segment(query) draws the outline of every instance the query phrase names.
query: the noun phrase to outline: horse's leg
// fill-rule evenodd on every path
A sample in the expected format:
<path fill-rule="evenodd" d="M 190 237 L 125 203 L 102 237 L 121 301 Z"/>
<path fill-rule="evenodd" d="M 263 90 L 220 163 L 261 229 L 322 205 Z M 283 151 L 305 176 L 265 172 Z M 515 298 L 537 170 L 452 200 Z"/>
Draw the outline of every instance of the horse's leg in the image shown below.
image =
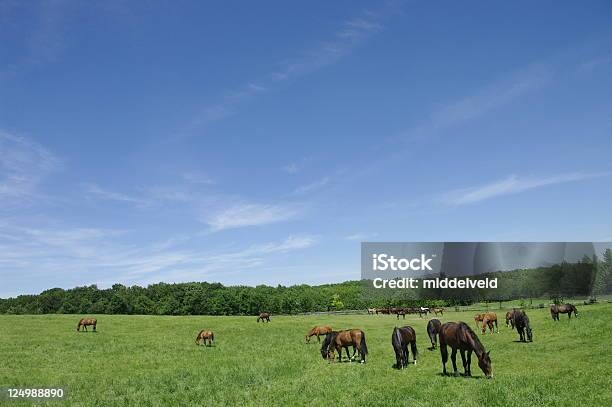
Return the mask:
<path fill-rule="evenodd" d="M 456 360 L 457 348 L 453 348 L 452 351 L 451 356 L 451 360 L 453 365 L 454 375 L 457 376 L 458 374 L 458 370 L 456 364 Z"/>
<path fill-rule="evenodd" d="M 468 376 L 471 376 L 472 374 L 472 351 L 470 350 L 468 350 L 468 364 L 467 362 L 468 370 Z"/>
<path fill-rule="evenodd" d="M 320 343 L 320 336 L 318 333 L 317 336 L 318 343 Z"/>
<path fill-rule="evenodd" d="M 93 327 L 93 331 L 96 332 L 96 324 L 94 324 Z"/>
<path fill-rule="evenodd" d="M 467 362 L 465 352 L 465 350 L 461 349 L 460 352 L 463 366 L 464 370 L 464 376 L 468 376 Z"/>
<path fill-rule="evenodd" d="M 496 319 L 495 321 L 495 324 L 496 332 L 499 333 L 498 323 Z"/>
<path fill-rule="evenodd" d="M 443 375 L 447 375 L 446 365 L 448 358 L 448 352 L 446 344 L 441 342 L 440 345 L 440 350 L 443 366 Z"/>

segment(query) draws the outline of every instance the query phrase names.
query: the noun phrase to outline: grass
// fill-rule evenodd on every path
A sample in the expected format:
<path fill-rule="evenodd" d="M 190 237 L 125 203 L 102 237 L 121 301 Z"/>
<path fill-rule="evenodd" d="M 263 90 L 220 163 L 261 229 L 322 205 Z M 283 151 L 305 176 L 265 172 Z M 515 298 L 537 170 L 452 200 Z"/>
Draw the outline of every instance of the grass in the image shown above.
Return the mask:
<path fill-rule="evenodd" d="M 456 406 L 612 406 L 612 377 L 610 337 L 612 330 L 612 303 L 578 307 L 581 318 L 569 320 L 562 314 L 560 322 L 552 322 L 548 310 L 529 310 L 535 339 L 533 343 L 517 343 L 518 335 L 500 323 L 500 334 L 479 336 L 493 359 L 494 380 L 485 380 L 474 359 L 471 367 L 475 378 L 442 377 L 439 351 L 427 351 L 429 344 L 425 329 L 427 319 L 408 315 L 405 321 L 386 315 L 272 317 L 270 324 L 255 323 L 256 317 L 230 317 L 98 316 L 98 333 L 76 333 L 77 315 L 0 316 L 0 387 L 67 387 L 67 399 L 63 402 L 54 401 L 48 404 L 165 406 L 172 405 L 268 405 L 353 406 L 365 405 Z M 329 324 L 336 329 L 356 327 L 365 331 L 370 354 L 367 363 L 329 363 L 321 358 L 317 342 L 306 344 L 303 336 L 311 326 Z M 417 364 L 400 371 L 391 368 L 395 360 L 390 341 L 393 326 L 405 324 L 413 326 L 417 333 L 420 356 Z M 193 340 L 201 328 L 213 329 L 216 340 L 214 348 L 196 347 Z M 473 327 L 473 313 L 448 312 L 441 321 L 466 321 Z M 21 405 L 19 401 L 0 401 L 6 405 Z"/>

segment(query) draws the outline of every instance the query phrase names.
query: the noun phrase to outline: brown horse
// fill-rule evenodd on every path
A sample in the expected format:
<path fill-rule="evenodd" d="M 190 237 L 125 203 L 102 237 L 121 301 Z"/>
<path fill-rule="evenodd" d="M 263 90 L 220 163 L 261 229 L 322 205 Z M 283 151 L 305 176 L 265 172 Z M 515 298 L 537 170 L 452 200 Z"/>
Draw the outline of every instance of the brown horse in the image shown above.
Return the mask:
<path fill-rule="evenodd" d="M 87 326 L 93 326 L 93 331 L 96 332 L 97 320 L 92 318 L 84 318 L 79 321 L 79 322 L 77 326 L 77 331 L 80 331 L 81 326 L 83 327 L 84 331 L 88 332 L 87 331 Z"/>
<path fill-rule="evenodd" d="M 431 311 L 435 313 L 436 317 L 438 314 L 438 313 L 443 316 L 445 309 L 443 308 L 435 307 L 437 308 L 432 308 Z"/>
<path fill-rule="evenodd" d="M 446 367 L 446 363 L 448 359 L 448 353 L 447 346 L 450 346 L 452 350 L 451 357 L 455 377 L 459 374 L 456 365 L 456 355 L 458 348 L 460 352 L 464 369 L 464 375 L 467 377 L 471 376 L 471 358 L 472 352 L 475 352 L 478 359 L 478 364 L 481 369 L 487 378 L 492 378 L 492 372 L 491 361 L 489 356 L 490 352 L 486 352 L 484 347 L 476 335 L 467 324 L 460 322 L 448 322 L 443 324 L 440 330 L 440 347 L 443 366 L 443 375 L 447 374 Z"/>
<path fill-rule="evenodd" d="M 474 317 L 474 318 L 476 325 L 477 328 L 480 328 L 479 323 L 480 322 L 482 322 L 484 317 L 484 314 L 476 314 Z"/>
<path fill-rule="evenodd" d="M 306 341 L 306 342 L 310 342 L 311 337 L 316 335 L 318 342 L 320 342 L 320 335 L 326 335 L 334 330 L 329 326 L 319 326 L 317 327 L 313 327 L 308 333 L 305 337 Z"/>
<path fill-rule="evenodd" d="M 514 309 L 510 311 L 507 311 L 505 319 L 506 323 L 506 326 L 512 328 L 510 329 L 514 329 L 514 313 L 516 310 Z"/>
<path fill-rule="evenodd" d="M 392 344 L 396 357 L 396 364 L 395 366 L 398 370 L 407 367 L 409 357 L 408 344 L 410 344 L 414 363 L 416 366 L 418 353 L 416 342 L 416 334 L 413 328 L 409 326 L 405 326 L 400 328 L 395 327 L 392 334 Z"/>
<path fill-rule="evenodd" d="M 494 326 L 495 326 L 495 330 L 498 334 L 499 332 L 497 318 L 497 316 L 495 312 L 489 312 L 482 314 L 482 333 L 485 334 L 486 332 L 486 328 L 489 327 L 490 333 L 491 334 L 493 334 L 494 330 Z"/>
<path fill-rule="evenodd" d="M 432 346 L 428 349 L 432 350 L 436 349 L 437 345 L 437 335 L 439 334 L 441 327 L 441 322 L 437 319 L 433 319 L 428 322 L 427 327 L 428 336 L 429 336 Z"/>
<path fill-rule="evenodd" d="M 572 304 L 566 303 L 568 304 L 559 305 L 553 304 L 550 308 L 551 315 L 553 320 L 559 321 L 559 313 L 566 313 L 568 314 L 568 318 L 571 319 L 571 315 L 573 311 L 576 318 L 578 317 L 578 312 L 575 306 Z"/>
<path fill-rule="evenodd" d="M 352 330 L 334 331 L 327 334 L 323 342 L 321 349 L 321 354 L 323 358 L 331 361 L 335 359 L 335 352 L 338 351 L 338 360 L 342 362 L 342 349 L 344 348 L 349 359 L 349 361 L 352 361 L 357 351 L 361 357 L 361 363 L 365 363 L 368 352 L 366 343 L 365 334 L 362 330 L 356 329 L 350 329 Z M 353 355 L 350 357 L 348 347 L 353 346 Z"/>
<path fill-rule="evenodd" d="M 204 344 L 206 346 L 212 346 L 213 344 L 214 338 L 214 334 L 212 331 L 208 330 L 201 330 L 197 336 L 195 340 L 196 345 Z"/>
<path fill-rule="evenodd" d="M 269 324 L 270 320 L 270 314 L 265 312 L 261 313 L 260 313 L 257 319 L 257 321 L 258 323 L 261 319 L 261 322 L 267 321 Z"/>

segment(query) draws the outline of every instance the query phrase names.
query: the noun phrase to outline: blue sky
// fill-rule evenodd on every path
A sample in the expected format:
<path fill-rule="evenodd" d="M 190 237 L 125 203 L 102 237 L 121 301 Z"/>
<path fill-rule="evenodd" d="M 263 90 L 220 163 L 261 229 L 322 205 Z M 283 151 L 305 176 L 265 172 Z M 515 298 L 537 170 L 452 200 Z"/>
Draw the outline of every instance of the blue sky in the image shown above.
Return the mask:
<path fill-rule="evenodd" d="M 115 283 L 147 285 L 154 282 L 217 281 L 228 284 L 266 284 L 325 283 L 359 278 L 360 241 L 575 241 L 612 240 L 612 160 L 612 5 L 608 2 L 426 3 L 420 2 L 201 2 L 21 2 L 0 0 L 0 297 L 39 292 L 47 288 L 95 284 L 105 288 Z"/>

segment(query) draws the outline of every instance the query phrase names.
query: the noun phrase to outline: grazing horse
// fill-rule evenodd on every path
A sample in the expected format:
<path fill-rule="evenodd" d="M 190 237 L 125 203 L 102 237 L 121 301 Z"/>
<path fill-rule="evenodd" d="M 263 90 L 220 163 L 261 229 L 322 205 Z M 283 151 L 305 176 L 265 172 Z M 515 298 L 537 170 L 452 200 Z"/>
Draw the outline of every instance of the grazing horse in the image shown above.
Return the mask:
<path fill-rule="evenodd" d="M 555 320 L 559 321 L 559 313 L 566 313 L 568 314 L 568 318 L 571 319 L 571 315 L 573 311 L 576 318 L 578 317 L 578 312 L 575 306 L 571 304 L 567 303 L 568 304 L 559 305 L 553 304 L 550 308 L 551 315 L 553 320 Z"/>
<path fill-rule="evenodd" d="M 437 317 L 438 313 L 443 316 L 443 314 L 445 310 L 444 308 L 439 308 L 437 307 L 430 310 L 434 312 Z"/>
<path fill-rule="evenodd" d="M 460 351 L 464 369 L 464 375 L 467 377 L 471 376 L 471 358 L 472 352 L 475 352 L 478 359 L 478 364 L 481 369 L 487 378 L 492 378 L 492 370 L 491 361 L 489 356 L 490 352 L 486 352 L 484 347 L 476 335 L 467 324 L 463 323 L 447 322 L 441 326 L 440 333 L 440 347 L 443 366 L 443 375 L 447 374 L 446 367 L 446 363 L 448 359 L 448 353 L 447 346 L 450 346 L 452 350 L 451 357 L 455 376 L 459 375 L 456 364 L 456 357 L 457 349 L 461 350 Z"/>
<path fill-rule="evenodd" d="M 514 320 L 514 313 L 518 310 L 514 309 L 510 311 L 507 311 L 505 319 L 506 325 L 506 326 L 512 328 L 510 329 L 514 329 L 515 325 Z"/>
<path fill-rule="evenodd" d="M 84 331 L 88 332 L 87 331 L 87 326 L 93 326 L 93 331 L 96 332 L 97 320 L 92 318 L 84 318 L 79 321 L 79 322 L 77 326 L 77 331 L 80 331 L 81 326 L 83 327 Z"/>
<path fill-rule="evenodd" d="M 397 319 L 399 320 L 400 314 L 405 320 L 406 313 L 407 313 L 405 309 L 400 308 L 396 310 Z"/>
<path fill-rule="evenodd" d="M 493 334 L 494 330 L 494 326 L 495 326 L 495 330 L 498 334 L 499 332 L 497 318 L 497 316 L 495 312 L 489 312 L 482 314 L 482 333 L 485 334 L 487 326 L 489 327 L 490 333 L 491 334 Z"/>
<path fill-rule="evenodd" d="M 320 326 L 316 327 L 313 327 L 308 333 L 305 337 L 306 341 L 306 342 L 310 342 L 311 337 L 316 335 L 318 342 L 320 342 L 320 335 L 325 335 L 333 331 L 331 327 L 329 326 Z"/>
<path fill-rule="evenodd" d="M 476 314 L 474 317 L 474 318 L 476 325 L 477 328 L 480 328 L 479 323 L 480 322 L 482 322 L 484 317 L 484 314 Z"/>
<path fill-rule="evenodd" d="M 375 309 L 377 308 L 367 308 L 367 311 L 369 315 L 371 315 L 375 314 L 377 310 Z"/>
<path fill-rule="evenodd" d="M 365 334 L 362 330 L 352 329 L 351 330 L 333 331 L 327 334 L 323 342 L 321 349 L 321 354 L 324 359 L 334 360 L 336 350 L 338 353 L 338 360 L 342 362 L 342 348 L 344 348 L 349 359 L 351 362 L 358 350 L 361 357 L 361 363 L 365 363 L 366 357 L 368 353 L 365 336 Z M 350 357 L 348 347 L 353 346 L 353 356 Z"/>
<path fill-rule="evenodd" d="M 261 322 L 267 321 L 269 324 L 270 320 L 270 314 L 265 312 L 261 313 L 260 313 L 257 319 L 257 321 L 258 323 L 261 319 Z"/>
<path fill-rule="evenodd" d="M 402 369 L 407 366 L 409 357 L 408 346 L 409 343 L 412 351 L 414 364 L 416 365 L 418 352 L 416 342 L 416 334 L 413 328 L 409 326 L 405 326 L 400 328 L 395 327 L 393 331 L 391 341 L 396 357 L 396 363 L 395 367 L 398 369 Z"/>
<path fill-rule="evenodd" d="M 201 330 L 198 334 L 195 340 L 196 345 L 198 345 L 202 344 L 206 346 L 212 346 L 214 339 L 214 334 L 212 331 L 208 330 Z"/>
<path fill-rule="evenodd" d="M 441 326 L 441 322 L 437 319 L 433 319 L 428 322 L 427 327 L 428 336 L 429 336 L 432 346 L 428 349 L 432 350 L 436 349 L 437 345 L 437 335 L 439 334 Z"/>
<path fill-rule="evenodd" d="M 517 311 L 514 315 L 514 323 L 519 334 L 519 338 L 521 342 L 526 342 L 528 339 L 529 343 L 533 341 L 532 332 L 528 316 L 522 311 Z"/>

